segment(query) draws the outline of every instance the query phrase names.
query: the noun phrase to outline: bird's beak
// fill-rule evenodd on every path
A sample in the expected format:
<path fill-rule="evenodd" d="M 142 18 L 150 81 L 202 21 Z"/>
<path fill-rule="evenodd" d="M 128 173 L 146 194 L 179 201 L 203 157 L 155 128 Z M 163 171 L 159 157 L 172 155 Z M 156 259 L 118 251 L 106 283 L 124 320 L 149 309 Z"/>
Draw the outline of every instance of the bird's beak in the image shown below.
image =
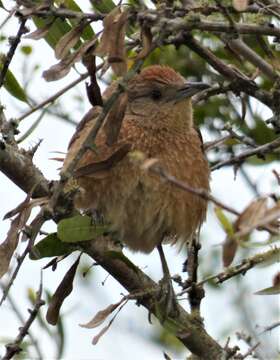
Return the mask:
<path fill-rule="evenodd" d="M 175 101 L 179 101 L 186 98 L 190 98 L 191 97 L 197 93 L 210 87 L 208 84 L 201 82 L 187 82 L 176 91 L 175 100 Z"/>

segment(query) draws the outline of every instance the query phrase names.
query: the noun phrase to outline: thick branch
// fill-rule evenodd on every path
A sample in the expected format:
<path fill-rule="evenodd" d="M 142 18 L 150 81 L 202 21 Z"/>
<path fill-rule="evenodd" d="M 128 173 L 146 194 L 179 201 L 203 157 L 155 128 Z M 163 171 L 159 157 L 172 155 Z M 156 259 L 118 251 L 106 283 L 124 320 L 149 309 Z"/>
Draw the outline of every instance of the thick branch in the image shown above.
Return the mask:
<path fill-rule="evenodd" d="M 104 240 L 101 248 L 100 239 L 97 241 L 85 242 L 82 246 L 83 250 L 106 270 L 131 293 L 147 290 L 148 294 L 150 290 L 155 294 L 159 294 L 161 289 L 158 285 L 139 269 L 127 265 L 127 261 L 122 260 L 121 257 L 113 256 L 108 256 L 111 250 L 110 244 Z M 178 316 L 171 315 L 166 322 L 167 328 L 169 322 L 173 322 L 173 328 L 178 329 L 176 336 L 191 352 L 197 355 L 202 359 L 222 359 L 224 351 L 215 340 L 212 339 L 198 321 L 197 321 L 180 306 L 178 306 Z M 155 300 L 154 296 L 143 296 L 139 302 L 158 318 L 165 312 L 163 305 L 164 301 L 157 303 L 157 312 L 155 306 Z"/>
<path fill-rule="evenodd" d="M 0 170 L 13 182 L 25 192 L 28 193 L 33 189 L 33 193 L 32 197 L 39 197 L 46 196 L 49 191 L 49 187 L 48 182 L 38 168 L 36 168 L 32 162 L 31 158 L 24 151 L 20 151 L 17 147 L 10 145 L 0 140 Z"/>

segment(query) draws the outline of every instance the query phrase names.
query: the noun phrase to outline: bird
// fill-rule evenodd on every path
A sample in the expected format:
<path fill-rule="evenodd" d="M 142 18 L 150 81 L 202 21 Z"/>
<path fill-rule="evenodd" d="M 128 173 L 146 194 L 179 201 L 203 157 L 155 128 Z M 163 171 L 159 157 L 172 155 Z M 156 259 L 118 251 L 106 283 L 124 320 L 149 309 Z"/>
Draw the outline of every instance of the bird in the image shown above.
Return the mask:
<path fill-rule="evenodd" d="M 126 105 L 118 139 L 112 144 L 108 144 L 107 138 L 108 116 L 94 141 L 94 150 L 87 149 L 76 167 L 76 179 L 79 189 L 75 198 L 75 206 L 82 211 L 98 210 L 110 225 L 110 229 L 118 234 L 118 238 L 126 247 L 135 252 L 149 253 L 165 242 L 181 246 L 190 241 L 199 229 L 206 217 L 207 201 L 192 193 L 184 191 L 161 179 L 158 175 L 143 170 L 130 155 L 136 152 L 144 153 L 146 159 L 155 158 L 166 172 L 192 187 L 209 191 L 209 166 L 203 150 L 201 137 L 194 124 L 191 96 L 209 87 L 206 83 L 188 81 L 171 67 L 160 65 L 152 65 L 144 68 L 129 81 L 125 89 Z M 80 124 L 71 140 L 63 167 L 65 169 L 77 152 L 100 113 L 97 108 L 92 108 Z M 106 99 L 115 90 L 113 85 L 103 94 Z M 94 169 L 96 164 L 95 171 L 87 171 L 87 169 Z"/>

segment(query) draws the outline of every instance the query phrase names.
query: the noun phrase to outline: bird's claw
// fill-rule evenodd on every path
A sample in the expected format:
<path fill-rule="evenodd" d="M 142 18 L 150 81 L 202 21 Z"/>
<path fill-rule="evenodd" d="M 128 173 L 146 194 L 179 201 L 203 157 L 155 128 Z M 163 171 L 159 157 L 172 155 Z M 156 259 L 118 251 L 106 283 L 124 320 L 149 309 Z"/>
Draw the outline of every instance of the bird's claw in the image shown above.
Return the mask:
<path fill-rule="evenodd" d="M 165 275 L 160 281 L 159 283 L 161 287 L 161 289 L 159 295 L 159 303 L 164 305 L 163 306 L 163 310 L 164 308 L 162 319 L 162 324 L 166 321 L 168 317 L 175 317 L 178 313 L 178 304 L 177 302 L 175 293 L 172 285 L 172 281 L 170 277 L 166 278 Z"/>

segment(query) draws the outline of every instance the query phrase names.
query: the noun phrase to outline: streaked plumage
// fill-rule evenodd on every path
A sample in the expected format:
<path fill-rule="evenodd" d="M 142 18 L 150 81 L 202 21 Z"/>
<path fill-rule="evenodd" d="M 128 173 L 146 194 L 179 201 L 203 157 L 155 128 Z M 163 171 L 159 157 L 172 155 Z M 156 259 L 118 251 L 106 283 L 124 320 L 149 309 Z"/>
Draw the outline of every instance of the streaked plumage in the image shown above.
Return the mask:
<path fill-rule="evenodd" d="M 103 126 L 96 139 L 97 154 L 89 149 L 80 162 L 78 168 L 93 163 L 99 163 L 107 159 L 124 146 L 131 144 L 130 153 L 136 150 L 143 152 L 147 158 L 157 158 L 165 170 L 180 180 L 195 188 L 209 189 L 209 168 L 202 150 L 201 140 L 193 125 L 191 100 L 182 95 L 185 80 L 171 68 L 156 65 L 147 68 L 130 81 L 127 92 L 128 102 L 119 137 L 117 142 L 111 146 L 106 145 L 106 135 Z M 140 169 L 139 165 L 133 162 L 128 154 L 108 169 L 104 169 L 88 176 L 82 176 L 77 179 L 80 189 L 75 201 L 77 207 L 81 209 L 98 209 L 111 224 L 112 229 L 118 232 L 120 238 L 131 250 L 148 253 L 164 240 L 174 242 L 185 242 L 192 237 L 205 218 L 207 204 L 204 200 L 195 195 L 181 190 L 163 181 L 157 176 Z M 87 130 L 91 129 L 99 112 L 97 108 L 90 111 L 87 115 L 87 120 L 78 130 L 70 146 L 64 165 L 71 159 L 82 142 Z"/>

